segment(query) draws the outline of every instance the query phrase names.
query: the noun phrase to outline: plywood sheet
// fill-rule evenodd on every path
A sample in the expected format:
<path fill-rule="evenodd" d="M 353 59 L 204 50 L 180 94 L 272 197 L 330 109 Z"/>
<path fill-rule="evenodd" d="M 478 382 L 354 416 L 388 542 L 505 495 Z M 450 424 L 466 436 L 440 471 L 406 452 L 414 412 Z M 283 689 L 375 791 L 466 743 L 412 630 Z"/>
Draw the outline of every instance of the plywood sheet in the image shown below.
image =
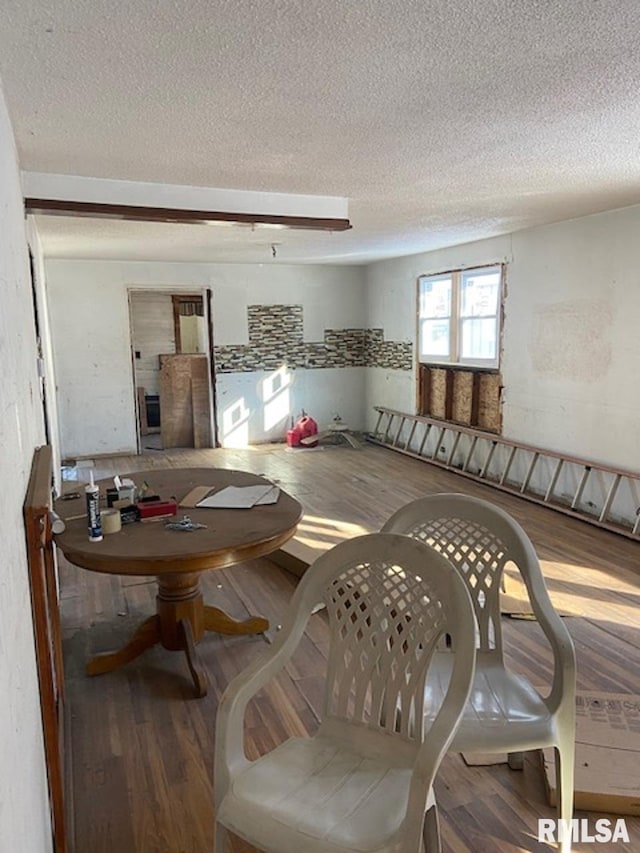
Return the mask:
<path fill-rule="evenodd" d="M 474 374 L 470 371 L 456 371 L 454 374 L 452 407 L 452 420 L 458 423 L 467 424 L 471 424 Z"/>
<path fill-rule="evenodd" d="M 147 435 L 149 431 L 147 419 L 147 414 L 145 392 L 145 388 L 139 385 L 136 389 L 138 412 L 139 416 L 140 434 L 143 435 Z"/>
<path fill-rule="evenodd" d="M 182 508 L 193 508 L 197 507 L 198 503 L 209 495 L 212 490 L 212 486 L 198 486 L 190 490 L 186 496 L 180 500 L 179 506 Z"/>
<path fill-rule="evenodd" d="M 161 436 L 163 448 L 167 449 L 175 447 L 194 447 L 194 437 L 190 355 L 160 355 L 160 388 Z"/>
<path fill-rule="evenodd" d="M 437 368 L 432 368 L 431 373 L 430 400 L 429 413 L 432 417 L 439 419 L 445 419 L 446 409 L 446 370 Z"/>
<path fill-rule="evenodd" d="M 212 446 L 210 386 L 209 380 L 208 359 L 206 355 L 191 355 L 191 390 L 193 413 L 193 431 L 195 448 L 207 448 Z"/>
<path fill-rule="evenodd" d="M 505 569 L 502 580 L 502 587 L 500 591 L 500 612 L 514 618 L 535 619 L 525 584 L 517 568 L 508 565 Z M 553 601 L 556 612 L 561 616 L 581 615 L 574 610 L 569 611 L 560 607 Z"/>
<path fill-rule="evenodd" d="M 502 381 L 500 374 L 483 374 L 480 380 L 480 384 L 478 408 L 478 428 L 498 433 L 501 433 L 501 419 L 500 398 Z"/>

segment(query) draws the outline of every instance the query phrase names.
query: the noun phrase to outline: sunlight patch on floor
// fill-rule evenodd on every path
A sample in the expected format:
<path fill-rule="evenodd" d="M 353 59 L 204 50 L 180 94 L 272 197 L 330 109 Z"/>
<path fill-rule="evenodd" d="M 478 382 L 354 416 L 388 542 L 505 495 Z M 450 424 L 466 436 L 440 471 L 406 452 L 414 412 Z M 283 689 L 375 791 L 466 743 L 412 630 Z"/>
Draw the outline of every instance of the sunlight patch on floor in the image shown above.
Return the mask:
<path fill-rule="evenodd" d="M 304 519 L 299 523 L 295 540 L 306 546 L 324 552 L 337 543 L 371 532 L 368 528 L 358 524 L 346 522 L 335 519 L 305 514 Z"/>

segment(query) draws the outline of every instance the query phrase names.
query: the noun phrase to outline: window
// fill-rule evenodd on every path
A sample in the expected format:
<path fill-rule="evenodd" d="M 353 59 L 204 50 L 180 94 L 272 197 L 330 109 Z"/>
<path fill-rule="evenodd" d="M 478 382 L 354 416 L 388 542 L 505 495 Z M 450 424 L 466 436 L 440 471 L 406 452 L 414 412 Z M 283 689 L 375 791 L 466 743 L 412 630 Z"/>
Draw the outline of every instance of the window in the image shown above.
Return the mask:
<path fill-rule="evenodd" d="M 502 265 L 462 270 L 431 276 L 421 276 L 418 281 L 419 309 L 419 361 L 424 362 L 440 362 L 485 367 L 497 367 L 499 359 L 500 315 L 500 302 L 502 278 Z"/>

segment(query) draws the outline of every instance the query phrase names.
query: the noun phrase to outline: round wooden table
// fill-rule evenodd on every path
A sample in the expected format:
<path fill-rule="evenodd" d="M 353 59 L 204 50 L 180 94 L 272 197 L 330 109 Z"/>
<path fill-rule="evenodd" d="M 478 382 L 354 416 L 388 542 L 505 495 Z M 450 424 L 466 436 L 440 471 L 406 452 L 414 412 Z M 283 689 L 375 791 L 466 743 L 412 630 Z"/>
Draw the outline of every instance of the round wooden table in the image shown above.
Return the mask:
<path fill-rule="evenodd" d="M 158 585 L 156 613 L 141 623 L 128 643 L 119 650 L 99 654 L 88 662 L 86 669 L 89 676 L 109 672 L 129 662 L 158 642 L 168 649 L 185 651 L 198 696 L 207 695 L 207 679 L 205 670 L 197 654 L 196 645 L 207 630 L 227 634 L 251 634 L 264 632 L 270 626 L 266 619 L 255 616 L 239 623 L 220 609 L 204 604 L 198 577 L 204 571 L 223 568 L 272 553 L 293 536 L 302 513 L 300 504 L 281 489 L 277 503 L 245 509 L 179 508 L 177 516 L 159 521 L 139 522 L 123 525 L 120 532 L 104 536 L 101 542 L 90 542 L 88 538 L 84 490 L 77 499 L 55 501 L 55 511 L 66 521 L 66 531 L 55 536 L 56 544 L 71 563 L 92 571 L 121 575 L 156 576 Z M 144 470 L 128 476 L 140 487 L 144 482 L 163 499 L 174 497 L 179 503 L 195 486 L 208 486 L 216 491 L 226 486 L 266 485 L 270 482 L 252 473 L 216 468 Z M 176 531 L 165 528 L 165 522 L 179 520 L 185 515 L 207 527 L 191 531 Z M 99 482 L 102 509 L 107 487 L 113 486 L 112 480 L 103 480 Z"/>

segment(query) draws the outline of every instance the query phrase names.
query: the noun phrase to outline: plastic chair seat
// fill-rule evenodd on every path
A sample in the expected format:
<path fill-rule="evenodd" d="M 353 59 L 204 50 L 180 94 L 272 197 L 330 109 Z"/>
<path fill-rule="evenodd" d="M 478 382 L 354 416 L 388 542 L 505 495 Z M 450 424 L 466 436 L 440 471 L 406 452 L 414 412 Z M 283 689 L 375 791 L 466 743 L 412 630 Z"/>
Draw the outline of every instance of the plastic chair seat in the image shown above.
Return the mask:
<path fill-rule="evenodd" d="M 285 853 L 325 853 L 329 851 L 385 851 L 398 831 L 406 814 L 408 793 L 413 770 L 412 763 L 390 762 L 388 752 L 383 761 L 348 748 L 334 739 L 320 736 L 290 739 L 270 753 L 250 764 L 236 776 L 220 807 L 219 818 L 232 832 L 236 826 L 246 839 L 259 848 L 267 846 Z M 251 814 L 251 828 L 247 824 L 247 814 Z"/>
<path fill-rule="evenodd" d="M 527 680 L 505 668 L 499 659 L 492 660 L 492 655 L 478 653 L 476 668 L 469 699 L 450 747 L 451 751 L 486 751 L 491 752 L 524 751 L 554 744 L 557 739 L 555 721 L 543 699 Z M 451 671 L 452 661 L 450 652 L 437 652 L 432 662 L 427 681 L 425 706 L 427 725 L 439 708 L 446 691 Z"/>

